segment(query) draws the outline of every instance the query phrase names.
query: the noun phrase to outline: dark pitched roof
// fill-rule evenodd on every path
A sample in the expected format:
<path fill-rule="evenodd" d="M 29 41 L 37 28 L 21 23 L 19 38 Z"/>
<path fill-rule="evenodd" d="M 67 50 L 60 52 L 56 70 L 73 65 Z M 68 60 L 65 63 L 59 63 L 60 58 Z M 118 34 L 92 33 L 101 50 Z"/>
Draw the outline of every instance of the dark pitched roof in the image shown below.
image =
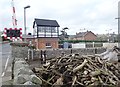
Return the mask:
<path fill-rule="evenodd" d="M 60 27 L 56 20 L 52 20 L 44 19 L 36 19 L 35 17 L 34 25 L 36 22 L 37 26 L 45 26 L 56 27 Z"/>
<path fill-rule="evenodd" d="M 80 32 L 76 35 L 80 37 L 87 35 L 86 34 L 89 32 Z"/>

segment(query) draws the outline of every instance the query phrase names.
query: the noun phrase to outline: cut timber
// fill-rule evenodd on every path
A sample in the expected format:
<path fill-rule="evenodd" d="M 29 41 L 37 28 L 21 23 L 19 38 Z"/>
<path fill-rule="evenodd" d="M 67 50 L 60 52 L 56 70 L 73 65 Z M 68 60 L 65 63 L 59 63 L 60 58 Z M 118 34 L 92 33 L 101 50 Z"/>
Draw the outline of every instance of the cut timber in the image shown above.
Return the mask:
<path fill-rule="evenodd" d="M 40 78 L 42 81 L 43 85 L 46 85 L 47 87 L 51 86 L 52 87 L 60 86 L 58 87 L 77 87 L 75 86 L 82 87 L 87 87 L 95 85 L 97 86 L 101 86 L 105 85 L 109 87 L 109 86 L 113 85 L 113 87 L 117 87 L 117 83 L 120 82 L 120 68 L 119 68 L 117 63 L 113 63 L 108 61 L 106 61 L 99 57 L 95 55 L 83 55 L 71 56 L 71 54 L 69 55 L 65 55 L 58 57 L 47 60 L 49 62 L 48 66 L 43 66 L 45 65 L 38 67 L 40 68 L 35 68 L 36 73 Z"/>
<path fill-rule="evenodd" d="M 63 78 L 61 77 L 58 79 L 57 80 L 54 84 L 55 85 L 63 85 Z"/>
<path fill-rule="evenodd" d="M 79 70 L 80 69 L 82 69 L 87 62 L 86 58 L 83 63 L 75 68 L 74 67 L 73 72 L 75 72 Z"/>

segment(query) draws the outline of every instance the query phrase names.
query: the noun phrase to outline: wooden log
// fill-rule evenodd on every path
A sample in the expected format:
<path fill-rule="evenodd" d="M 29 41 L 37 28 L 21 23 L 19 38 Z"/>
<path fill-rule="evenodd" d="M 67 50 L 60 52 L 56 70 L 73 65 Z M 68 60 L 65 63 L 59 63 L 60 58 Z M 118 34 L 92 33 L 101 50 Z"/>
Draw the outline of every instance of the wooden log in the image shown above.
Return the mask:
<path fill-rule="evenodd" d="M 74 86 L 75 83 L 77 78 L 75 75 L 73 78 L 72 86 Z"/>
<path fill-rule="evenodd" d="M 103 64 L 103 63 L 100 59 L 100 57 L 97 57 L 98 62 L 101 64 Z"/>
<path fill-rule="evenodd" d="M 58 79 L 57 80 L 53 85 L 63 85 L 63 77 L 61 77 Z"/>
<path fill-rule="evenodd" d="M 52 76 L 49 80 L 48 78 L 47 82 L 50 82 L 55 76 L 56 75 Z"/>
<path fill-rule="evenodd" d="M 113 84 L 114 85 L 116 85 L 115 81 L 110 78 L 109 77 L 109 82 Z"/>
<path fill-rule="evenodd" d="M 80 69 L 82 69 L 85 65 L 87 62 L 86 58 L 83 63 L 75 68 L 73 70 L 74 73 Z"/>
<path fill-rule="evenodd" d="M 99 75 L 98 78 L 101 84 L 102 83 L 103 84 L 104 83 Z"/>
<path fill-rule="evenodd" d="M 111 76 L 117 80 L 118 81 L 119 81 L 118 77 L 113 74 L 109 69 L 108 71 L 111 75 Z"/>
<path fill-rule="evenodd" d="M 101 71 L 99 70 L 97 70 L 92 72 L 89 74 L 93 77 L 94 76 L 96 76 L 101 74 Z"/>
<path fill-rule="evenodd" d="M 77 80 L 76 79 L 76 83 L 77 83 L 82 86 L 86 86 L 85 85 Z"/>
<path fill-rule="evenodd" d="M 52 83 L 49 82 L 45 80 L 40 76 L 38 77 L 44 82 L 52 86 Z"/>
<path fill-rule="evenodd" d="M 47 67 L 35 68 L 37 69 L 35 70 L 40 72 L 39 75 L 47 74 L 48 76 L 47 80 L 46 80 L 42 78 L 42 80 L 45 84 L 53 86 L 62 85 L 69 85 L 74 86 L 78 85 L 83 86 L 87 86 L 93 83 L 94 84 L 108 84 L 116 85 L 119 80 L 120 82 L 120 74 L 119 76 L 120 71 L 118 67 L 115 64 L 111 63 L 108 62 L 101 59 L 97 55 L 97 57 L 93 55 L 94 56 L 90 55 L 89 56 L 87 55 L 82 56 L 80 55 L 75 57 L 71 56 L 65 56 L 67 55 L 60 57 L 58 57 L 54 59 L 49 60 L 50 62 Z M 62 72 L 60 71 L 63 70 Z"/>

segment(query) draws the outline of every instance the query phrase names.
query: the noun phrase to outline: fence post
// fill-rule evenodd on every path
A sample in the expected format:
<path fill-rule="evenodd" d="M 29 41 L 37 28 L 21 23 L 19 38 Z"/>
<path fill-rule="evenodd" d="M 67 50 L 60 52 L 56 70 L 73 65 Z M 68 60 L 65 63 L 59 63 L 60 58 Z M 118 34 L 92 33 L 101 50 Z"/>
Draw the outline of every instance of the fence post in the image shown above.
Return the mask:
<path fill-rule="evenodd" d="M 28 49 L 28 61 L 30 58 L 30 49 Z"/>
<path fill-rule="evenodd" d="M 32 55 L 32 61 L 33 59 L 33 51 L 35 50 L 31 50 L 31 55 L 32 53 L 31 57 Z"/>
<path fill-rule="evenodd" d="M 14 78 L 14 68 L 15 60 L 15 56 L 12 61 L 12 73 L 11 76 L 13 80 Z"/>
<path fill-rule="evenodd" d="M 91 43 L 93 44 L 93 49 L 95 46 L 95 42 Z"/>
<path fill-rule="evenodd" d="M 95 48 L 95 54 L 97 54 L 97 48 Z"/>
<path fill-rule="evenodd" d="M 71 55 L 73 53 L 71 48 Z"/>
<path fill-rule="evenodd" d="M 43 63 L 46 63 L 46 50 L 44 50 L 43 54 L 44 56 Z"/>
<path fill-rule="evenodd" d="M 43 52 L 42 49 L 40 53 L 41 58 L 40 59 L 42 65 L 43 61 L 42 63 L 43 60 L 43 54 L 42 56 Z"/>

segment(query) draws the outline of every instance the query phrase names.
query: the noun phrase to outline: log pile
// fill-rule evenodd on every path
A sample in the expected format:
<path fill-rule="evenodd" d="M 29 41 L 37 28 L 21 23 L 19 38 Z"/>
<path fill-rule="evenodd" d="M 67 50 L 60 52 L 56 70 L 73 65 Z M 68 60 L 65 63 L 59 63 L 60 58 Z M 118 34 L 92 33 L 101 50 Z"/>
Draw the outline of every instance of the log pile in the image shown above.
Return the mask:
<path fill-rule="evenodd" d="M 36 74 L 43 82 L 44 85 L 49 86 L 53 86 L 53 87 L 57 85 L 62 86 L 68 86 L 66 87 L 73 86 L 86 86 L 108 85 L 116 86 L 120 81 L 120 70 L 118 66 L 117 65 L 103 60 L 99 57 L 92 55 L 84 55 L 75 54 L 71 55 L 63 55 L 57 58 L 51 59 L 52 60 L 47 60 L 48 62 L 39 68 L 33 68 L 33 70 Z"/>

